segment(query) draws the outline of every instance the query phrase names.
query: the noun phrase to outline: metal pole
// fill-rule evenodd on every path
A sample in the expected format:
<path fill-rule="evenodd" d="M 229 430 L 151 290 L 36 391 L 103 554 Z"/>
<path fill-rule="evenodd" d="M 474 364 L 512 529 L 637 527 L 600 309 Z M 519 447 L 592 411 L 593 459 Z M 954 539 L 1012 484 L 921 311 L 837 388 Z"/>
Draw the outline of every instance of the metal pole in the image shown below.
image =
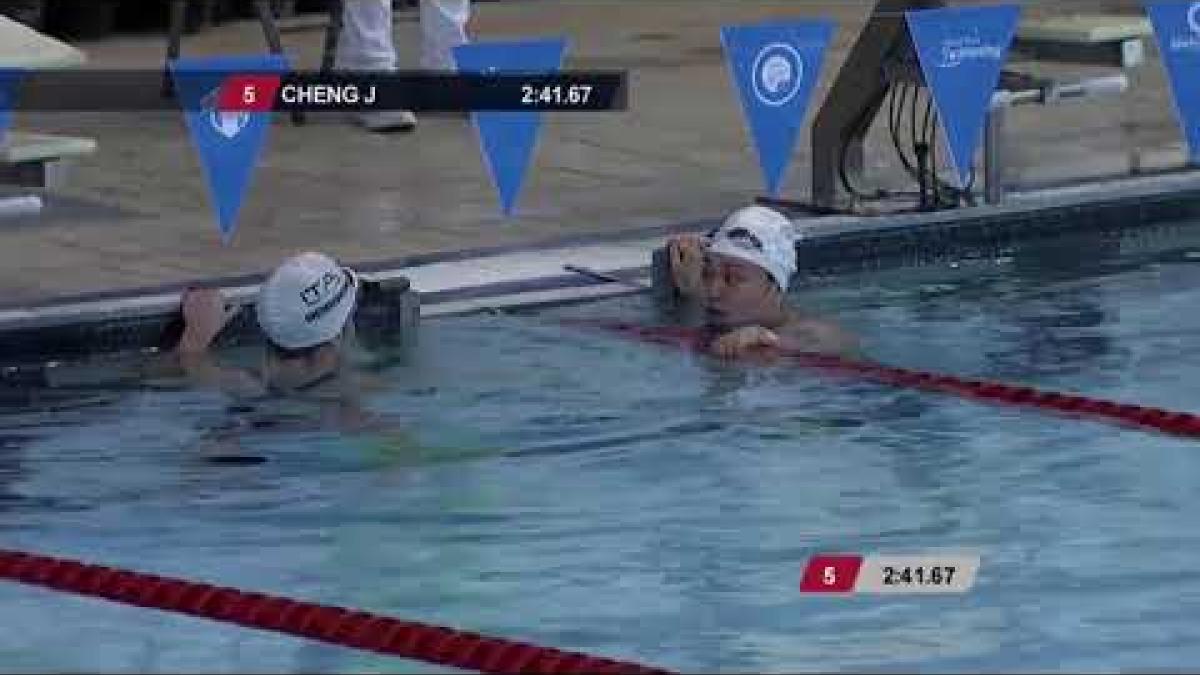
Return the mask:
<path fill-rule="evenodd" d="M 336 53 L 339 46 L 340 36 L 344 20 L 344 0 L 329 0 L 329 24 L 326 31 L 321 64 L 321 72 L 325 73 L 333 71 L 336 62 Z"/>
<path fill-rule="evenodd" d="M 185 28 L 187 6 L 185 0 L 171 0 L 168 35 L 167 63 L 164 67 L 162 87 L 162 97 L 167 98 L 174 96 L 175 90 L 169 63 L 179 58 L 181 53 L 182 34 Z"/>
<path fill-rule="evenodd" d="M 254 7 L 266 40 L 271 53 L 277 55 L 284 54 L 281 35 L 276 23 L 274 9 L 270 0 L 255 0 Z M 290 114 L 294 125 L 300 126 L 306 122 L 306 117 L 303 111 L 295 110 Z"/>
<path fill-rule="evenodd" d="M 1004 125 L 1007 105 L 1005 100 L 991 106 L 987 116 L 984 143 L 984 175 L 985 203 L 993 205 L 1003 202 L 1004 192 L 1003 180 L 1005 165 L 1003 150 Z"/>

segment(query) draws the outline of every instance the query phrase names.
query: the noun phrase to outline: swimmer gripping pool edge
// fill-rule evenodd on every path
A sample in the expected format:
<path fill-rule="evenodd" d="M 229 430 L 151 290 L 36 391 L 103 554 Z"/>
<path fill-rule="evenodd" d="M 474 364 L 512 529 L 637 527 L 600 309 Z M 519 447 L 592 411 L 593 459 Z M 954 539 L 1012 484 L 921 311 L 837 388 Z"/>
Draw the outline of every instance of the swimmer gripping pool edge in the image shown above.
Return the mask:
<path fill-rule="evenodd" d="M 185 326 L 182 307 L 179 307 L 167 317 L 166 321 L 159 335 L 155 348 L 161 352 L 168 352 L 174 349 L 182 336 Z M 243 310 L 252 305 L 254 301 L 246 302 L 238 302 L 231 300 L 226 305 L 231 314 L 230 322 L 237 321 Z M 382 286 L 381 282 L 360 276 L 363 292 L 369 293 Z M 199 285 L 194 288 L 203 288 Z"/>
<path fill-rule="evenodd" d="M 891 385 L 953 395 L 967 399 L 1042 409 L 1067 415 L 1087 417 L 1145 430 L 1152 430 L 1180 437 L 1200 438 L 1200 415 L 1122 403 L 1004 383 L 964 378 L 946 374 L 892 367 L 882 364 L 814 353 L 788 351 L 780 355 L 796 364 Z M 569 327 L 598 330 L 645 342 L 701 352 L 703 345 L 699 331 L 687 328 L 642 326 L 625 322 L 598 320 L 563 320 L 562 324 Z M 564 269 L 608 283 L 617 283 L 641 290 L 651 290 L 647 285 L 575 265 L 566 265 Z"/>
<path fill-rule="evenodd" d="M 169 316 L 156 344 L 156 348 L 161 351 L 170 351 L 178 342 L 184 330 L 184 322 L 182 310 L 178 309 Z M 563 266 L 565 270 L 603 282 L 620 284 L 637 291 L 651 291 L 651 286 L 638 282 L 624 279 L 586 267 L 568 264 Z M 364 288 L 375 286 L 378 282 L 365 278 L 361 278 Z M 494 314 L 504 314 L 499 308 L 485 307 L 484 310 Z M 246 305 L 238 305 L 230 309 L 236 309 L 235 317 Z"/>
<path fill-rule="evenodd" d="M 951 375 L 893 367 L 868 361 L 859 361 L 809 352 L 787 352 L 780 355 L 796 364 L 891 385 L 953 395 L 967 399 L 1047 410 L 1073 416 L 1083 416 L 1141 429 L 1149 429 L 1181 437 L 1200 438 L 1200 417 L 1192 414 L 1036 389 L 1032 387 L 958 377 Z M 561 320 L 560 325 L 573 328 L 598 330 L 645 342 L 700 352 L 702 346 L 698 330 L 678 327 L 654 327 L 609 320 Z M 565 265 L 564 269 L 602 282 L 619 284 L 641 291 L 652 291 L 648 285 L 576 265 Z M 167 325 L 163 341 L 167 343 L 182 326 L 182 314 L 178 313 Z"/>

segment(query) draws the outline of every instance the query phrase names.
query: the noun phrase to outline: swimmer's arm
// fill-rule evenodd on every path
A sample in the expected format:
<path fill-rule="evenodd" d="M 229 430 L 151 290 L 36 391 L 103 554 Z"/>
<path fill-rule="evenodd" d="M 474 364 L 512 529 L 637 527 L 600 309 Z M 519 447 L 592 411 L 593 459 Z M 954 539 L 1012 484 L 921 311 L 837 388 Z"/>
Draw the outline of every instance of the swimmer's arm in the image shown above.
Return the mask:
<path fill-rule="evenodd" d="M 232 368 L 220 365 L 210 353 L 187 351 L 181 349 L 176 352 L 178 363 L 184 374 L 195 386 L 216 389 L 234 396 L 260 396 L 264 391 L 262 384 L 250 372 L 237 368 Z"/>
<path fill-rule="evenodd" d="M 217 389 L 235 396 L 254 396 L 262 393 L 263 388 L 260 382 L 245 370 L 223 366 L 218 363 L 210 348 L 215 333 L 208 331 L 191 330 L 189 325 L 185 330 L 175 351 L 177 362 L 186 377 L 196 386 Z"/>
<path fill-rule="evenodd" d="M 214 289 L 193 289 L 184 292 L 181 304 L 185 327 L 175 350 L 179 364 L 186 376 L 198 386 L 217 388 L 233 395 L 258 395 L 264 388 L 254 377 L 244 370 L 221 367 L 212 355 L 211 347 L 217 336 L 241 308 L 227 305 L 222 294 Z"/>
<path fill-rule="evenodd" d="M 154 355 L 141 364 L 139 371 L 142 377 L 149 379 L 167 378 L 174 379 L 183 377 L 193 386 L 216 389 L 238 396 L 258 397 L 265 393 L 265 389 L 260 381 L 249 371 L 222 365 L 216 359 L 214 355 L 208 352 L 185 351 L 177 348 Z"/>
<path fill-rule="evenodd" d="M 703 270 L 705 242 L 703 237 L 696 235 L 678 235 L 668 240 L 666 248 L 667 274 L 657 282 L 671 286 L 666 294 L 668 313 L 673 321 L 687 325 L 699 324 L 703 321 L 704 311 Z"/>
<path fill-rule="evenodd" d="M 797 351 L 816 352 L 848 358 L 857 358 L 862 356 L 861 344 L 857 337 L 836 324 L 827 321 L 815 320 L 802 320 L 781 329 L 777 333 L 780 339 L 779 348 L 788 351 Z"/>

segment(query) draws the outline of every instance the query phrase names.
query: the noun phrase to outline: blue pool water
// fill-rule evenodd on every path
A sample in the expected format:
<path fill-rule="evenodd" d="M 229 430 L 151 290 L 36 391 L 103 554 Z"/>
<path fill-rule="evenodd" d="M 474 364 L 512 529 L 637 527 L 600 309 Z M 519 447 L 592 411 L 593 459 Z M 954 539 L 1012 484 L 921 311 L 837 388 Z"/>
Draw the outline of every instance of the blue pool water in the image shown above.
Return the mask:
<path fill-rule="evenodd" d="M 417 353 L 376 367 L 389 386 L 368 398 L 369 406 L 408 421 L 391 439 L 312 432 L 250 432 L 242 447 L 268 460 L 249 467 L 202 462 L 197 440 L 224 415 L 224 400 L 163 377 L 80 386 L 83 375 L 64 369 L 58 387 L 32 391 L 4 390 L 0 410 L 0 545 L 286 595 L 688 671 L 876 671 L 1185 669 L 1200 660 L 1199 443 L 1100 424 L 821 377 L 790 367 L 740 367 L 557 327 L 563 315 L 657 321 L 648 299 L 635 297 L 549 310 L 428 322 Z M 870 354 L 889 363 L 1006 380 L 1188 411 L 1200 411 L 1200 314 L 1200 237 L 1183 227 L 1173 235 L 1112 242 L 1078 240 L 973 261 L 818 281 L 795 294 L 798 302 L 834 314 L 862 336 Z M 197 620 L 0 584 L 0 669 L 8 671 L 205 672 L 437 672 L 437 668 Z M 828 551 L 910 553 L 929 549 L 971 550 L 983 557 L 976 587 L 966 595 L 930 597 L 818 597 L 798 593 L 801 568 L 812 554 Z M 92 365 L 89 372 L 116 377 L 117 364 Z"/>

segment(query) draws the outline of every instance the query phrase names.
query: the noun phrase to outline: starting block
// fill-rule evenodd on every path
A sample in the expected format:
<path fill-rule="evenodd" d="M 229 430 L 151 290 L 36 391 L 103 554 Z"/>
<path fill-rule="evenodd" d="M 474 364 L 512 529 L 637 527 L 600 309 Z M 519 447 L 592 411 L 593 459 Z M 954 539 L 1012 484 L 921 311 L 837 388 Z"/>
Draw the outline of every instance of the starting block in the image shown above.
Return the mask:
<path fill-rule="evenodd" d="M 96 141 L 89 138 L 56 135 L 28 132 L 10 131 L 0 147 L 0 184 L 16 185 L 24 187 L 55 189 L 63 187 L 70 167 L 78 158 L 93 154 L 97 147 Z"/>
<path fill-rule="evenodd" d="M 0 184 L 53 189 L 62 187 L 69 166 L 76 159 L 94 153 L 97 145 L 94 139 L 18 131 L 11 128 L 0 143 Z M 44 35 L 4 16 L 0 16 L 0 67 L 30 70 L 40 70 L 78 67 L 86 62 L 86 55 L 74 47 Z"/>

